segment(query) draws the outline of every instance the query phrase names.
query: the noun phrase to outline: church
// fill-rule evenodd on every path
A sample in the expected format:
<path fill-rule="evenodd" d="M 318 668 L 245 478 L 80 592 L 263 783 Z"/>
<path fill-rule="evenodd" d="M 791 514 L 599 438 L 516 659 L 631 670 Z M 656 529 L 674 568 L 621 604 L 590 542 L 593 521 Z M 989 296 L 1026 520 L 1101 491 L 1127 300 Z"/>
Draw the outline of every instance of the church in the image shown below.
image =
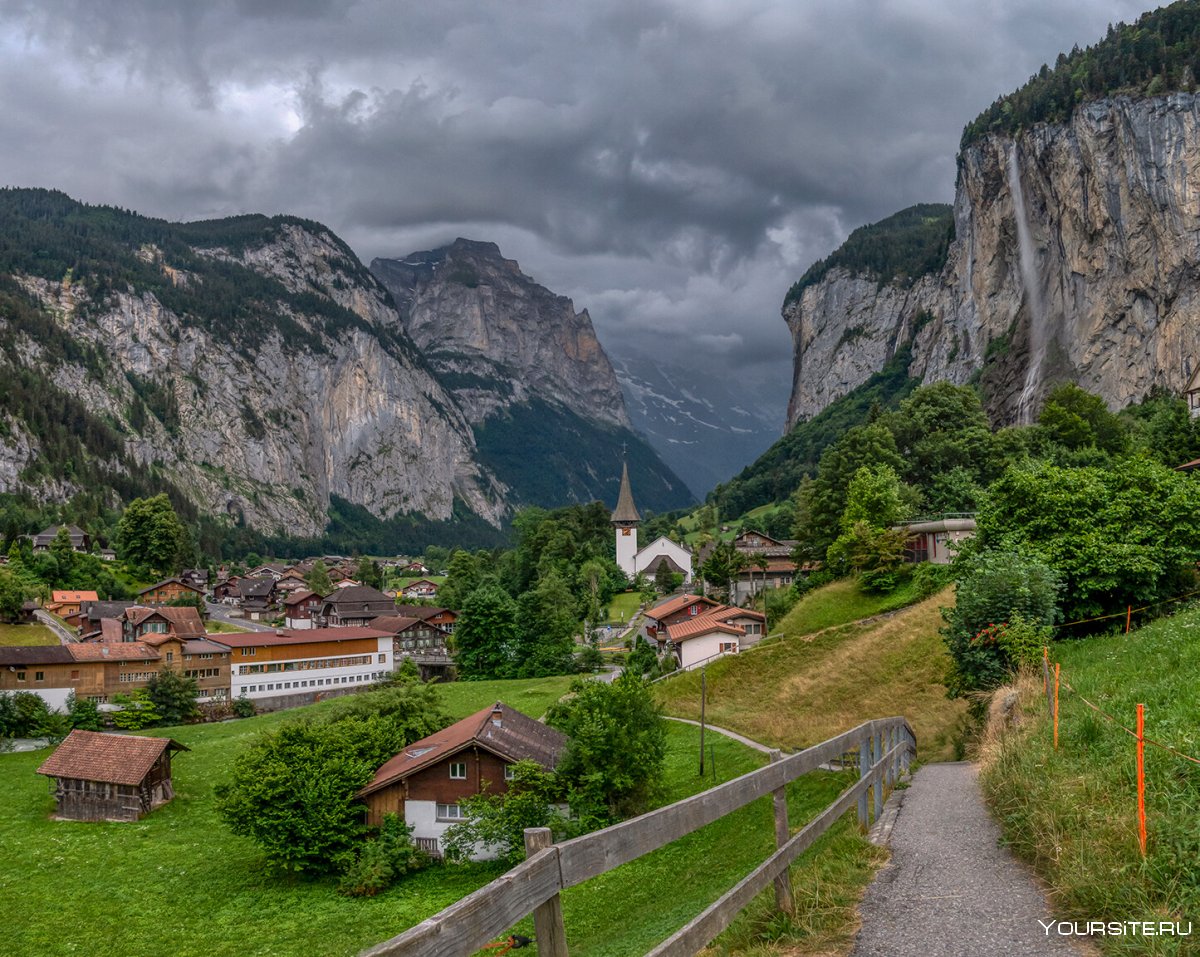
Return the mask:
<path fill-rule="evenodd" d="M 627 464 L 623 464 L 623 469 L 618 500 L 610 520 L 614 527 L 617 566 L 632 580 L 639 573 L 653 579 L 661 564 L 666 563 L 671 570 L 683 575 L 685 584 L 692 580 L 692 554 L 687 548 L 665 537 L 661 537 L 639 550 L 637 532 L 640 521 L 640 516 L 635 506 L 629 480 Z"/>

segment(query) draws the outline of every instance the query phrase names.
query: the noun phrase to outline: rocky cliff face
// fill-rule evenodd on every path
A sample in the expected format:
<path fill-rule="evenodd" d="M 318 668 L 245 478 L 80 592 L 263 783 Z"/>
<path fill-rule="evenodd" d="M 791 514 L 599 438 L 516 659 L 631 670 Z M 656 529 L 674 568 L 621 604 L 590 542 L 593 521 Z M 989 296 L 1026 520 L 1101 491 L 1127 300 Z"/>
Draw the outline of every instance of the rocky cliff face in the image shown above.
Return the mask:
<path fill-rule="evenodd" d="M 332 495 L 360 505 L 381 519 L 412 512 L 436 519 L 450 519 L 456 499 L 491 524 L 500 524 L 506 489 L 478 464 L 472 430 L 451 396 L 434 379 L 402 332 L 386 293 L 334 236 L 313 224 L 282 222 L 235 248 L 215 245 L 165 251 L 150 243 L 130 251 L 133 260 L 168 279 L 170 288 L 218 298 L 220 278 L 234 269 L 237 291 L 227 312 L 208 301 L 202 316 L 172 310 L 155 291 L 133 280 L 97 294 L 78 276 L 56 281 L 17 272 L 11 276 L 29 299 L 51 315 L 57 334 L 101 357 L 98 367 L 61 359 L 0 314 L 0 327 L 9 346 L 55 388 L 76 397 L 123 436 L 124 451 L 137 468 L 162 475 L 205 513 L 225 516 L 267 533 L 314 536 L 324 529 Z M 24 467 L 38 454 L 38 440 L 14 417 L 0 462 L 0 491 L 29 491 L 46 498 L 66 498 L 79 489 L 52 477 L 23 476 Z M 253 285 L 245 272 L 280 282 Z"/>
<path fill-rule="evenodd" d="M 1138 399 L 1155 385 L 1179 392 L 1200 357 L 1200 95 L 1180 93 L 1154 98 L 1115 97 L 1082 104 L 1066 124 L 1034 126 L 1016 137 L 988 136 L 961 153 L 954 211 L 955 234 L 944 269 L 903 286 L 835 269 L 784 306 L 784 315 L 794 338 L 796 365 L 788 418 L 789 428 L 860 384 L 906 341 L 913 344 L 911 374 L 923 380 L 966 382 L 979 375 L 990 410 L 998 421 L 1029 421 L 1049 387 L 1069 379 L 1102 396 L 1114 408 Z"/>
<path fill-rule="evenodd" d="M 480 423 L 509 406 L 538 399 L 564 407 L 585 418 L 628 429 L 630 422 L 613 367 L 596 337 L 588 311 L 576 312 L 570 299 L 553 293 L 524 274 L 515 261 L 504 258 L 495 244 L 460 239 L 438 250 L 415 253 L 403 259 L 374 259 L 370 267 L 373 274 L 390 290 L 400 310 L 406 330 L 473 423 Z"/>

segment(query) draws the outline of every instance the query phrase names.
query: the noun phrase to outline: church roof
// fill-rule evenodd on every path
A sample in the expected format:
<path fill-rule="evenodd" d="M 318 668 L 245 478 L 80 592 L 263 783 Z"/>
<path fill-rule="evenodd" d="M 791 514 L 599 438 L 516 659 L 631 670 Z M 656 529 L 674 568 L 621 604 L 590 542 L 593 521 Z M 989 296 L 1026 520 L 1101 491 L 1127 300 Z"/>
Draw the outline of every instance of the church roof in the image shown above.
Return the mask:
<path fill-rule="evenodd" d="M 640 516 L 634 504 L 629 478 L 627 463 L 623 463 L 623 469 L 618 500 L 611 517 L 612 523 L 633 523 L 640 522 Z"/>

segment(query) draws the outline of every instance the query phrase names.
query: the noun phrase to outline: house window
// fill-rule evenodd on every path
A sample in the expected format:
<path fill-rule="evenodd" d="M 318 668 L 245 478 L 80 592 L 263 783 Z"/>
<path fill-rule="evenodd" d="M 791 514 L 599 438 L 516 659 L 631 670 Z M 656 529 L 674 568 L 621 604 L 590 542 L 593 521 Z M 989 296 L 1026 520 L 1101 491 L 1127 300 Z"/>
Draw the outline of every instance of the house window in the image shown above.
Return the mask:
<path fill-rule="evenodd" d="M 438 803 L 436 806 L 436 819 L 439 821 L 459 821 L 468 817 L 459 804 L 444 804 Z"/>
<path fill-rule="evenodd" d="M 386 654 L 378 654 L 377 662 L 381 664 L 386 663 Z"/>
<path fill-rule="evenodd" d="M 71 680 L 78 680 L 80 676 L 80 671 L 77 669 L 72 669 L 70 673 Z"/>
<path fill-rule="evenodd" d="M 44 671 L 35 671 L 35 681 L 44 681 Z"/>
<path fill-rule="evenodd" d="M 17 680 L 22 682 L 26 680 L 26 671 L 17 671 Z"/>
<path fill-rule="evenodd" d="M 504 777 L 506 781 L 510 781 L 514 779 L 515 775 L 514 766 L 512 765 L 506 765 L 504 769 Z"/>
<path fill-rule="evenodd" d="M 699 606 L 697 605 L 693 605 L 689 607 L 689 615 L 694 616 L 698 614 Z"/>
<path fill-rule="evenodd" d="M 738 647 L 736 642 L 721 642 L 719 645 L 719 652 L 722 653 L 736 652 Z"/>
<path fill-rule="evenodd" d="M 467 766 L 465 762 L 451 762 L 449 766 L 449 775 L 450 779 L 463 780 L 467 779 Z"/>
<path fill-rule="evenodd" d="M 174 652 L 167 652 L 166 657 L 167 662 L 172 662 L 174 659 Z"/>
<path fill-rule="evenodd" d="M 252 656 L 256 654 L 256 648 L 242 648 L 241 651 L 243 656 Z"/>

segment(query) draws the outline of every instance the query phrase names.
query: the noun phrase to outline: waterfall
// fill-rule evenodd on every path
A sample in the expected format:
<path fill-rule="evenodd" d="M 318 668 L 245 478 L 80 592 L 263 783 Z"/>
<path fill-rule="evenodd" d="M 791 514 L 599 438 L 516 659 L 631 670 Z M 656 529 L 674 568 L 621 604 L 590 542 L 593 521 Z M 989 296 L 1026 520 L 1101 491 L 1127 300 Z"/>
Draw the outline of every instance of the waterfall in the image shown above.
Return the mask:
<path fill-rule="evenodd" d="M 1020 424 L 1030 424 L 1033 419 L 1033 408 L 1041 381 L 1041 372 L 1047 346 L 1044 311 L 1039 288 L 1034 244 L 1030 232 L 1017 158 L 1017 147 L 1015 141 L 1008 155 L 1008 183 L 1013 203 L 1018 242 L 1019 266 L 1026 304 L 1029 311 L 1029 364 L 1023 389 L 1018 402 L 1018 420 Z"/>

